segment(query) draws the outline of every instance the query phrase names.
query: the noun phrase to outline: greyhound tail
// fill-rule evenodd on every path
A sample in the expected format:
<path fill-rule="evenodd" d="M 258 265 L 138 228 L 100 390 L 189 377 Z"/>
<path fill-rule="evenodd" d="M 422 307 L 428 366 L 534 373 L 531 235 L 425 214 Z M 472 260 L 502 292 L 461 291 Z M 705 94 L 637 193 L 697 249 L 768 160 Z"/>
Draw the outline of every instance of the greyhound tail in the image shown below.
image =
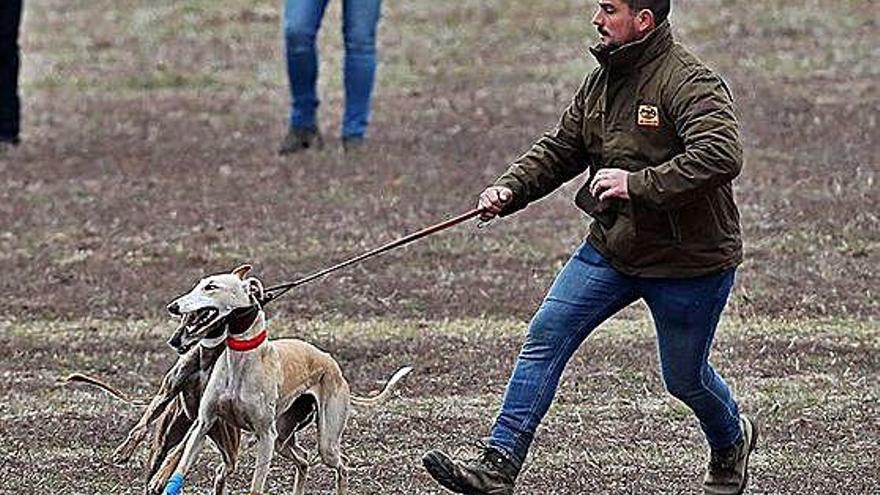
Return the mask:
<path fill-rule="evenodd" d="M 351 395 L 351 403 L 356 406 L 360 406 L 371 407 L 376 406 L 384 402 L 388 399 L 397 383 L 406 375 L 412 371 L 412 367 L 407 366 L 398 370 L 389 380 L 379 394 L 373 397 L 365 398 Z"/>
<path fill-rule="evenodd" d="M 148 401 L 142 398 L 132 398 L 114 387 L 103 382 L 95 378 L 79 373 L 72 373 L 63 380 L 67 383 L 83 383 L 97 387 L 107 392 L 112 396 L 125 402 L 132 405 L 141 406 L 147 405 Z"/>

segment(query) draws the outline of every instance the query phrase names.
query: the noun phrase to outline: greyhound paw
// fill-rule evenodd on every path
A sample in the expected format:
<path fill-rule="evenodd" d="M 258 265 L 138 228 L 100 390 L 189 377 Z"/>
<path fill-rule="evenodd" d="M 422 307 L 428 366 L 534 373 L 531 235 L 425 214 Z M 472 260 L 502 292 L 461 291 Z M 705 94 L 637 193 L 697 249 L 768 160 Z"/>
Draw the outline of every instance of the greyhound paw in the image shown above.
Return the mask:
<path fill-rule="evenodd" d="M 165 480 L 159 476 L 154 476 L 150 481 L 148 485 L 148 493 L 157 495 L 162 494 L 164 495 L 166 486 Z M 170 485 L 170 479 L 169 482 Z"/>
<path fill-rule="evenodd" d="M 119 465 L 124 464 L 130 460 L 133 456 L 137 447 L 141 444 L 146 435 L 146 431 L 136 428 L 130 431 L 125 441 L 116 448 L 112 454 L 111 461 L 115 464 Z"/>
<path fill-rule="evenodd" d="M 122 465 L 126 463 L 130 460 L 134 453 L 135 449 L 135 445 L 131 442 L 126 441 L 126 442 L 118 446 L 113 452 L 110 459 L 112 463 L 118 465 Z"/>

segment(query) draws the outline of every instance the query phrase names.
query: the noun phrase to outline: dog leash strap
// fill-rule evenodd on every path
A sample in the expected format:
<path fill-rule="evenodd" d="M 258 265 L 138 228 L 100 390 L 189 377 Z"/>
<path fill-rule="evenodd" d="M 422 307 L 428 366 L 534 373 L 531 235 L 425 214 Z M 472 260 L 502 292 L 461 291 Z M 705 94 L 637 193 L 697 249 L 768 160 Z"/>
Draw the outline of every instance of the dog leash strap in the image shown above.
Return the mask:
<path fill-rule="evenodd" d="M 479 215 L 484 211 L 480 208 L 476 208 L 453 218 L 410 234 L 367 252 L 292 282 L 278 285 L 265 289 L 267 293 L 263 305 L 279 297 L 291 289 L 309 282 L 340 269 L 386 252 L 432 234 L 449 228 Z"/>

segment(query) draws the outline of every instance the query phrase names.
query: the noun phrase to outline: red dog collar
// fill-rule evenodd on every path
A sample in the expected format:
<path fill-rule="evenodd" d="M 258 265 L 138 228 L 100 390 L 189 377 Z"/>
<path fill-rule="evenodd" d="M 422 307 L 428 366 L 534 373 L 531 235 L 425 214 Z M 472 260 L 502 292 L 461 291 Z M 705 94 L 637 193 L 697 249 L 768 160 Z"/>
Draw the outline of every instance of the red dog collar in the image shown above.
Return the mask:
<path fill-rule="evenodd" d="M 227 346 L 232 350 L 242 352 L 253 350 L 260 346 L 267 338 L 267 331 L 264 330 L 252 338 L 245 340 L 236 339 L 230 336 L 226 340 Z"/>

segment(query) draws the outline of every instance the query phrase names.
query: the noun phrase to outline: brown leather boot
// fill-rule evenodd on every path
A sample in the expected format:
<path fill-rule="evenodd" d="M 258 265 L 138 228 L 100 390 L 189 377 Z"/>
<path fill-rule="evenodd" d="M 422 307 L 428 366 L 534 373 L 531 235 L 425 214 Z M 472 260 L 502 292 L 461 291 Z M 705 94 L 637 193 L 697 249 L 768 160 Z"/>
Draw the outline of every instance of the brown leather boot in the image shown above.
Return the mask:
<path fill-rule="evenodd" d="M 477 458 L 470 460 L 454 460 L 444 453 L 438 450 L 432 450 L 423 455 L 423 464 L 431 476 L 444 487 L 456 493 L 468 495 L 513 495 L 516 478 L 519 472 L 519 467 L 505 457 L 496 449 L 486 446 L 483 451 Z"/>
<path fill-rule="evenodd" d="M 727 449 L 712 449 L 708 466 L 703 484 L 705 495 L 739 495 L 744 493 L 748 480 L 748 463 L 750 454 L 754 451 L 758 435 L 757 427 L 744 415 L 740 417 L 743 434 L 739 442 Z"/>

